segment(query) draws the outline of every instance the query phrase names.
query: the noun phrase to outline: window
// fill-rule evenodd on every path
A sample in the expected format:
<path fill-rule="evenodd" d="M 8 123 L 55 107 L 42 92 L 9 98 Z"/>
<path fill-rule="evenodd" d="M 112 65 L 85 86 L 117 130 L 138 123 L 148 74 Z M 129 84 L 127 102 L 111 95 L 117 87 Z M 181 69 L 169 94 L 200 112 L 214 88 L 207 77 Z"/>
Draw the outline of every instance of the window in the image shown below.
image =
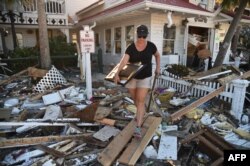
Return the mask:
<path fill-rule="evenodd" d="M 115 52 L 116 54 L 120 54 L 121 52 L 121 27 L 117 27 L 119 28 L 115 28 Z"/>
<path fill-rule="evenodd" d="M 163 40 L 163 50 L 162 55 L 165 55 L 174 54 L 174 46 L 175 36 L 176 30 L 176 26 L 172 26 L 169 28 L 168 29 L 167 24 L 164 25 Z"/>
<path fill-rule="evenodd" d="M 99 35 L 98 33 L 95 33 L 95 46 L 98 47 L 100 46 Z"/>
<path fill-rule="evenodd" d="M 27 12 L 32 12 L 37 10 L 37 1 L 35 0 L 31 0 L 27 1 L 21 1 L 21 2 L 23 5 L 24 11 Z"/>
<path fill-rule="evenodd" d="M 125 35 L 126 44 L 126 48 L 129 44 L 133 43 L 134 39 L 134 26 L 132 25 L 128 26 L 126 26 L 125 33 L 126 37 Z"/>
<path fill-rule="evenodd" d="M 23 48 L 23 43 L 24 45 L 23 40 L 23 35 L 20 33 L 16 33 L 16 35 L 18 47 Z"/>
<path fill-rule="evenodd" d="M 111 53 L 111 29 L 106 29 L 105 32 L 105 45 L 106 51 L 104 52 L 108 53 Z"/>
<path fill-rule="evenodd" d="M 47 1 L 46 4 L 45 9 L 47 13 L 63 13 L 62 8 L 62 7 L 61 3 L 54 1 Z"/>
<path fill-rule="evenodd" d="M 77 35 L 78 34 L 74 33 L 72 35 L 72 43 L 77 43 Z"/>

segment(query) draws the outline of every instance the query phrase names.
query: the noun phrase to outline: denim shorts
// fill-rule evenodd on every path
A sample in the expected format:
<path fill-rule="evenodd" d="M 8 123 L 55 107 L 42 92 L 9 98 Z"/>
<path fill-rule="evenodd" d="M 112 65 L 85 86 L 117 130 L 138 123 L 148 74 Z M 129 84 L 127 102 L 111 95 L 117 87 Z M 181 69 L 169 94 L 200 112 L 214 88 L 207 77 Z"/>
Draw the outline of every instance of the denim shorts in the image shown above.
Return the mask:
<path fill-rule="evenodd" d="M 151 77 L 148 77 L 144 79 L 132 79 L 124 86 L 127 88 L 133 89 L 138 88 L 151 88 Z"/>

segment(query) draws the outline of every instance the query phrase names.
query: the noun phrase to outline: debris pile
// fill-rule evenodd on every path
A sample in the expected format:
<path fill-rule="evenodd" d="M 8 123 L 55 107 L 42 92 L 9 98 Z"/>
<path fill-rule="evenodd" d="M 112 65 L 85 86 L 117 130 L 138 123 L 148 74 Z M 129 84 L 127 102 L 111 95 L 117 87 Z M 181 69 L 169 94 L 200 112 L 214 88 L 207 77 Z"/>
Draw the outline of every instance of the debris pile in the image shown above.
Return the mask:
<path fill-rule="evenodd" d="M 136 108 L 126 89 L 122 87 L 103 80 L 105 76 L 93 74 L 93 96 L 89 101 L 86 96 L 85 85 L 79 77 L 79 73 L 72 69 L 65 69 L 66 72 L 60 71 L 53 67 L 49 72 L 32 67 L 20 72 L 1 81 L 0 95 L 1 99 L 0 118 L 0 144 L 1 152 L 0 157 L 1 165 L 136 165 L 221 165 L 223 161 L 223 150 L 236 149 L 250 149 L 249 120 L 250 110 L 233 98 L 238 92 L 229 89 L 233 86 L 242 93 L 248 85 L 248 81 L 242 80 L 237 82 L 237 80 L 249 78 L 250 72 L 241 73 L 238 69 L 221 67 L 193 75 L 188 74 L 188 70 L 175 66 L 174 67 L 185 73 L 177 76 L 168 72 L 175 71 L 168 68 L 157 80 L 157 85 L 155 89 L 151 89 L 152 99 L 149 95 L 145 107 L 151 106 L 146 114 L 142 127 L 142 138 L 138 139 L 132 136 L 136 125 L 135 116 Z M 233 81 L 233 85 L 227 84 Z M 226 102 L 223 97 L 227 97 Z"/>

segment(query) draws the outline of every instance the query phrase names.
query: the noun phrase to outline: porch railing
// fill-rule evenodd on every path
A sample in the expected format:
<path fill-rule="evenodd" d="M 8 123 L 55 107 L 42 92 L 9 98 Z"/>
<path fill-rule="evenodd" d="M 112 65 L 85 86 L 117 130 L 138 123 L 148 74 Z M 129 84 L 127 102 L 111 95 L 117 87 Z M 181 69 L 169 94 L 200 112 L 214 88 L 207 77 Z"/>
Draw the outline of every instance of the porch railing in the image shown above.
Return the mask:
<path fill-rule="evenodd" d="M 66 13 L 66 11 L 65 0 L 45 0 L 45 8 L 47 16 L 47 19 L 48 25 L 67 25 L 68 23 L 68 17 Z M 38 24 L 37 5 L 37 0 L 32 0 L 32 3 L 24 3 L 27 1 L 16 1 L 13 5 L 13 12 L 21 12 L 23 13 L 23 17 L 21 18 L 17 16 L 13 16 L 15 17 L 15 24 L 27 24 L 36 25 Z M 1 3 L 2 9 L 2 14 L 4 14 L 8 12 L 7 7 L 7 0 L 4 0 L 2 4 Z M 7 23 L 7 24 L 11 23 L 11 21 L 9 17 L 5 17 L 5 19 L 0 19 L 0 23 Z"/>
<path fill-rule="evenodd" d="M 199 97 L 197 98 L 204 96 L 222 86 L 218 83 L 214 82 L 208 82 L 204 81 L 199 83 L 200 84 L 195 84 L 181 79 L 177 76 L 167 72 L 164 72 L 164 75 L 160 76 L 157 81 L 158 88 L 159 87 L 163 87 L 165 88 L 170 87 L 175 88 L 177 92 L 186 92 L 190 94 L 190 95 L 194 97 Z M 231 83 L 226 84 L 226 87 L 224 91 L 217 96 L 218 98 L 227 102 L 231 104 L 231 114 L 235 116 L 238 120 L 240 120 L 243 112 L 244 107 L 244 103 L 246 95 L 246 89 L 249 85 L 249 81 L 245 80 L 235 80 Z"/>

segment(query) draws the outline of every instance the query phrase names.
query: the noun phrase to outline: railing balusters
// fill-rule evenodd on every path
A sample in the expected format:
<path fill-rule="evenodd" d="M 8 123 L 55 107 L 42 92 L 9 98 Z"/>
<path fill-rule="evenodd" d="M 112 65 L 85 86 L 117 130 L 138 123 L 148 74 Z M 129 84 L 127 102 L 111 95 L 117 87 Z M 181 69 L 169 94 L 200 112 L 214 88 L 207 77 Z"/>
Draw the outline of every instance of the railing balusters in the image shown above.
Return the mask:
<path fill-rule="evenodd" d="M 201 97 L 206 95 L 212 91 L 216 90 L 217 89 L 221 86 L 219 83 L 213 82 L 202 82 L 201 86 L 197 84 L 193 85 L 190 82 L 179 79 L 176 79 L 179 77 L 174 76 L 174 75 L 167 72 L 164 72 L 165 75 L 158 78 L 158 86 L 160 86 L 162 88 L 167 88 L 171 87 L 175 88 L 177 92 L 187 93 L 188 88 L 189 90 L 190 91 L 192 96 L 197 97 Z M 233 84 L 226 84 L 225 90 L 216 97 L 218 98 L 228 102 L 232 104 L 232 108 L 241 108 L 244 106 L 237 106 L 235 105 L 240 103 L 238 103 L 232 102 L 235 94 Z M 242 94 L 241 98 L 245 98 L 245 96 L 246 95 Z M 241 88 L 247 88 L 245 87 L 241 86 L 243 87 Z M 190 88 L 191 86 L 191 90 Z"/>

